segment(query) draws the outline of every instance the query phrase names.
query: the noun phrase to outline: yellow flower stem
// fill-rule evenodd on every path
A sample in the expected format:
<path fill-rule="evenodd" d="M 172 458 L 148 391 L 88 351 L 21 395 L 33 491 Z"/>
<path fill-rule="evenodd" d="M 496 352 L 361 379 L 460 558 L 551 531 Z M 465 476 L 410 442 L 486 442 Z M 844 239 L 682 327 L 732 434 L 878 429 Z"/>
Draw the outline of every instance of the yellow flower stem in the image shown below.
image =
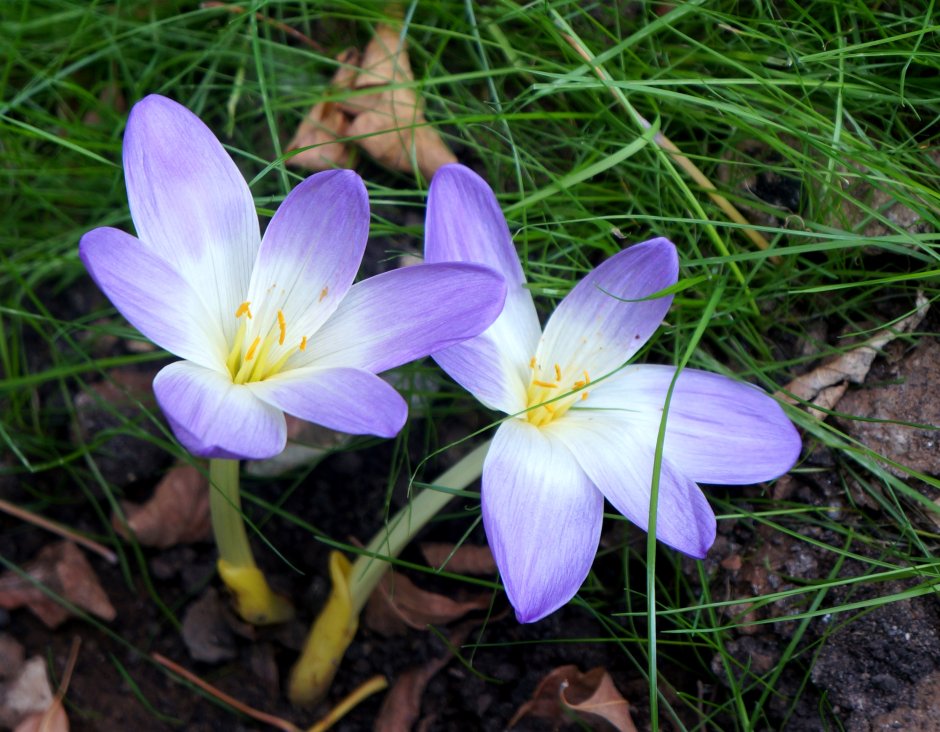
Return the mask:
<path fill-rule="evenodd" d="M 285 598 L 273 592 L 255 563 L 246 531 L 240 505 L 239 480 L 239 464 L 238 460 L 212 459 L 210 463 L 210 510 L 214 535 L 219 554 L 217 567 L 222 580 L 233 594 L 236 610 L 245 621 L 258 625 L 272 624 L 286 621 L 293 616 L 293 607 Z"/>
<path fill-rule="evenodd" d="M 422 490 L 373 538 L 352 565 L 337 550 L 330 554 L 331 595 L 314 622 L 301 655 L 291 672 L 288 695 L 294 704 L 311 705 L 323 698 L 327 692 L 358 626 L 358 617 L 373 590 L 391 565 L 390 560 L 398 556 L 416 534 L 451 501 L 455 491 L 464 489 L 481 476 L 484 458 L 491 443 L 487 442 L 472 451 L 434 481 L 433 486 Z"/>

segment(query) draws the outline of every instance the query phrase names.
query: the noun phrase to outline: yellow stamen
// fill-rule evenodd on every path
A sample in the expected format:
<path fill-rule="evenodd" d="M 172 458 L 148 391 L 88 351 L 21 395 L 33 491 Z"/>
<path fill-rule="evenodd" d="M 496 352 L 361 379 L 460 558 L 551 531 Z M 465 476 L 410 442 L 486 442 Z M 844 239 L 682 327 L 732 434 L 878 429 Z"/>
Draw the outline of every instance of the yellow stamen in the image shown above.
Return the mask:
<path fill-rule="evenodd" d="M 561 381 L 561 370 L 559 365 L 555 363 L 554 368 L 556 379 L 556 381 Z"/>
<path fill-rule="evenodd" d="M 247 314 L 248 318 L 251 319 L 253 318 L 250 308 L 250 301 L 245 301 L 239 305 L 235 313 L 235 317 L 238 318 L 242 316 Z"/>
<path fill-rule="evenodd" d="M 306 350 L 307 342 L 307 336 L 303 336 L 300 343 L 299 348 L 299 350 L 303 352 Z"/>
<path fill-rule="evenodd" d="M 557 384 L 552 383 L 539 380 L 533 378 L 532 384 L 540 387 L 552 389 L 557 388 Z"/>
<path fill-rule="evenodd" d="M 285 340 L 286 332 L 286 322 L 282 310 L 279 309 L 277 312 L 277 317 L 279 332 L 278 344 L 283 345 Z"/>
<path fill-rule="evenodd" d="M 260 335 L 254 339 L 245 356 L 245 361 L 251 361 L 254 356 L 255 352 L 261 341 Z"/>
<path fill-rule="evenodd" d="M 587 371 L 585 370 L 584 369 L 583 373 L 585 381 L 585 385 L 590 383 L 590 378 Z"/>
<path fill-rule="evenodd" d="M 321 291 L 319 297 L 319 301 L 321 302 L 325 299 L 328 294 L 329 289 L 326 285 Z"/>
<path fill-rule="evenodd" d="M 581 400 L 586 400 L 588 397 L 589 393 L 586 391 L 581 394 Z"/>

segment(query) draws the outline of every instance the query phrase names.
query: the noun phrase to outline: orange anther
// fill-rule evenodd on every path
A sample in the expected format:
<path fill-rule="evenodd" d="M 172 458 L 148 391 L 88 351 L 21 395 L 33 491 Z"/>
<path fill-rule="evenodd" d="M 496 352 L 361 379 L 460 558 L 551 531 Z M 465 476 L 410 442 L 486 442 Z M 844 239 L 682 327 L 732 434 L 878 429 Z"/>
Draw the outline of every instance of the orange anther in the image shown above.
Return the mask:
<path fill-rule="evenodd" d="M 535 356 L 533 356 L 530 360 L 529 364 L 530 368 L 535 369 L 537 364 L 537 362 Z"/>
<path fill-rule="evenodd" d="M 307 342 L 307 336 L 303 336 L 300 343 L 299 348 L 302 352 L 306 350 Z"/>
<path fill-rule="evenodd" d="M 557 388 L 557 384 L 552 383 L 539 380 L 533 378 L 532 384 L 540 387 L 552 389 Z"/>
<path fill-rule="evenodd" d="M 286 332 L 286 322 L 282 310 L 279 309 L 277 312 L 277 317 L 278 325 L 280 332 L 278 341 L 279 345 L 283 345 L 284 343 Z"/>
<path fill-rule="evenodd" d="M 235 313 L 235 317 L 238 318 L 242 316 L 247 314 L 248 318 L 252 319 L 253 316 L 250 310 L 250 301 L 245 301 L 239 305 Z"/>
<path fill-rule="evenodd" d="M 319 301 L 321 302 L 325 299 L 328 294 L 329 289 L 326 285 L 321 291 L 319 297 Z"/>
<path fill-rule="evenodd" d="M 555 363 L 554 368 L 556 380 L 557 381 L 561 382 L 561 370 L 559 365 Z"/>

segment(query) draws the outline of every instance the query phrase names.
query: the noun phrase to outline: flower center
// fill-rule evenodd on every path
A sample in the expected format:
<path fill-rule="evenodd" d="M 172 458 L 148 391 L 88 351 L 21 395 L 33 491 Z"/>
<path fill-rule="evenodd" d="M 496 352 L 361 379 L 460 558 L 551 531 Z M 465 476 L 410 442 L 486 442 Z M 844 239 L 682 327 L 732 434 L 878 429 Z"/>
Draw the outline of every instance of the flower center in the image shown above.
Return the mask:
<path fill-rule="evenodd" d="M 558 364 L 554 364 L 552 373 L 546 377 L 534 356 L 529 363 L 532 375 L 527 391 L 527 411 L 523 414 L 528 422 L 538 427 L 546 425 L 565 414 L 571 406 L 579 401 L 587 399 L 589 393 L 586 389 L 590 382 L 590 378 L 586 370 L 576 374 L 565 375 Z"/>
<path fill-rule="evenodd" d="M 247 301 L 241 304 L 235 312 L 235 317 L 240 321 L 234 344 L 226 360 L 226 365 L 235 384 L 243 384 L 248 382 L 261 381 L 279 372 L 291 355 L 298 351 L 305 351 L 307 346 L 307 336 L 303 335 L 298 342 L 295 336 L 286 346 L 288 325 L 282 310 L 277 310 L 275 321 L 268 323 L 255 323 L 251 309 L 251 303 Z"/>

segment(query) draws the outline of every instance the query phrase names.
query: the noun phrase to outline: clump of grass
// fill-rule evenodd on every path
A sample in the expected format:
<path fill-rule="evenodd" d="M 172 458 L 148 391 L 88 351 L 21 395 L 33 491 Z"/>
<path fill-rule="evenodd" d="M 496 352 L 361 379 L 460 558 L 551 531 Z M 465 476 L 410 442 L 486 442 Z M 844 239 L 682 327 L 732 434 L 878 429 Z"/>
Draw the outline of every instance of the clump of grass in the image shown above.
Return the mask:
<path fill-rule="evenodd" d="M 665 234 L 678 244 L 686 286 L 645 358 L 676 363 L 693 344 L 691 365 L 738 375 L 773 391 L 797 373 L 845 348 L 840 341 L 815 336 L 817 323 L 834 333 L 859 333 L 911 311 L 917 289 L 934 303 L 940 294 L 938 135 L 940 48 L 931 4 L 846 2 L 722 3 L 476 3 L 436 0 L 403 6 L 403 17 L 418 89 L 427 101 L 428 115 L 463 161 L 480 170 L 500 196 L 533 289 L 548 304 L 558 299 L 594 264 L 633 241 Z M 368 38 L 372 26 L 397 11 L 384 2 L 267 2 L 247 13 L 184 3 L 25 1 L 0 7 L 0 156 L 0 365 L 0 436 L 6 449 L 1 473 L 20 482 L 34 510 L 87 510 L 99 518 L 98 534 L 120 552 L 127 586 L 148 575 L 143 553 L 116 540 L 107 517 L 119 495 L 95 467 L 99 441 L 76 443 L 72 395 L 114 368 L 152 361 L 161 354 L 106 351 L 103 340 L 137 338 L 93 292 L 76 255 L 80 234 L 100 224 L 130 229 L 120 165 L 120 140 L 129 105 L 149 92 L 167 94 L 190 107 L 225 137 L 263 210 L 270 211 L 301 176 L 284 166 L 284 145 L 307 108 L 329 91 L 335 53 Z M 680 689 L 678 695 L 651 694 L 649 719 L 700 729 L 755 729 L 781 723 L 768 706 L 780 673 L 803 675 L 799 693 L 807 693 L 815 643 L 808 643 L 812 619 L 833 613 L 849 624 L 855 615 L 929 589 L 937 574 L 936 539 L 915 517 L 926 509 L 913 486 L 940 488 L 937 479 L 906 469 L 907 479 L 885 471 L 877 453 L 795 409 L 807 451 L 828 450 L 840 480 L 853 481 L 882 504 L 877 519 L 852 506 L 838 518 L 802 503 L 721 494 L 715 497 L 728 522 L 768 526 L 826 558 L 827 570 L 794 595 L 792 640 L 775 670 L 743 674 L 729 645 L 735 629 L 702 564 L 690 574 L 673 554 L 635 551 L 622 544 L 598 560 L 621 567 L 616 585 L 593 576 L 581 596 L 616 664 Z M 426 181 L 388 172 L 363 160 L 374 208 L 373 238 L 418 244 Z M 761 251 L 639 125 L 617 94 L 672 142 L 748 217 L 771 247 Z M 419 441 L 433 454 L 438 424 L 477 405 L 426 364 L 411 369 L 416 390 L 432 378 L 448 398 L 428 399 Z M 116 414 L 119 430 L 152 441 L 183 457 L 164 430 L 158 438 L 139 426 L 160 418 L 143 404 L 136 418 Z M 786 185 L 793 211 L 755 197 L 755 177 L 769 172 Z M 422 456 L 408 454 L 402 442 L 387 484 L 411 477 Z M 716 692 L 705 698 L 688 689 L 681 670 L 693 664 Z M 871 586 L 858 602 L 842 599 L 845 561 L 852 561 L 852 586 Z M 916 588 L 900 595 L 878 593 L 879 582 L 897 576 L 913 580 Z M 289 517 L 315 542 L 321 517 Z M 812 541 L 809 526 L 841 538 L 838 545 Z M 299 42 L 278 23 L 299 30 L 323 49 Z M 916 227 L 900 224 L 890 206 L 902 206 Z M 806 477 L 824 469 L 809 461 L 795 472 Z M 573 36 L 595 55 L 590 65 L 579 54 Z M 759 606 L 779 597 L 752 597 Z"/>

